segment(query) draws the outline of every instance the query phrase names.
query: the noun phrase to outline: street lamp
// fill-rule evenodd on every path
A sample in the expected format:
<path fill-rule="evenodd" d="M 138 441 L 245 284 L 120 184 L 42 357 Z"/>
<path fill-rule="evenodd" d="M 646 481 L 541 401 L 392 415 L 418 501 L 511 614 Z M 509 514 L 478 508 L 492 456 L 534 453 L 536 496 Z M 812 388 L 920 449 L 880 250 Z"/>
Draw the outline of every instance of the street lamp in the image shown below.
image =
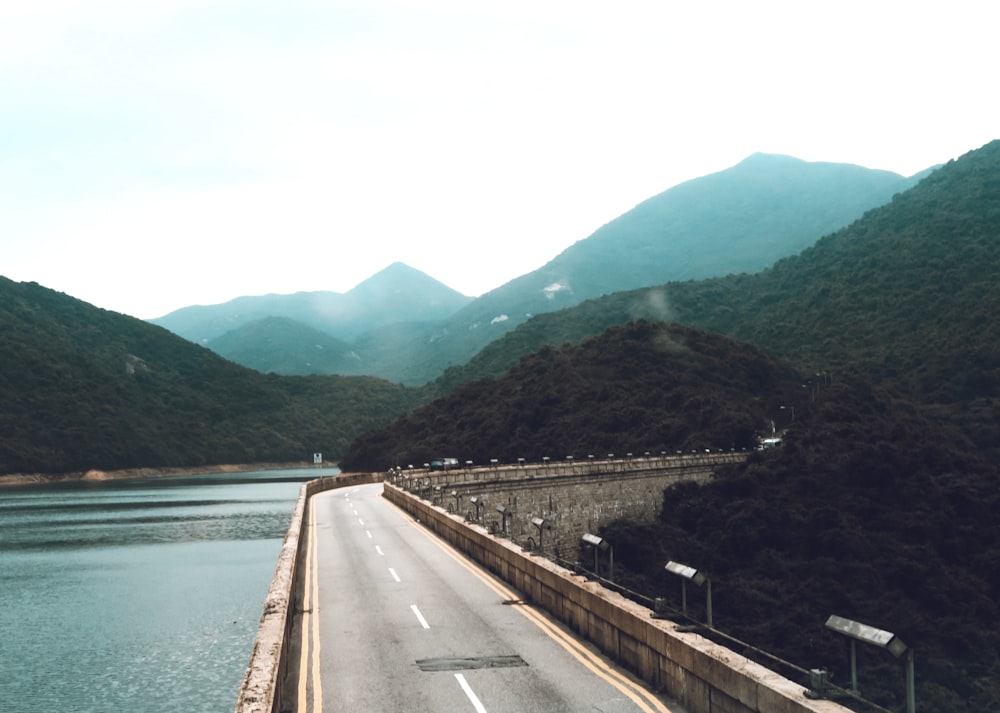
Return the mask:
<path fill-rule="evenodd" d="M 502 522 L 502 531 L 503 535 L 507 536 L 507 520 L 509 515 L 508 508 L 502 504 L 496 506 L 496 511 L 501 514 Z"/>
<path fill-rule="evenodd" d="M 531 524 L 535 526 L 538 530 L 538 549 L 541 553 L 543 550 L 542 544 L 543 540 L 543 530 L 551 530 L 553 525 L 540 517 L 535 517 L 530 520 Z"/>
<path fill-rule="evenodd" d="M 475 519 L 477 522 L 481 520 L 481 509 L 484 505 L 480 498 L 476 496 L 470 497 L 470 502 L 475 508 L 476 514 Z"/>
<path fill-rule="evenodd" d="M 706 585 L 706 622 L 709 628 L 713 627 L 712 597 L 711 594 L 711 580 L 701 571 L 689 566 L 672 561 L 669 561 L 665 566 L 665 570 L 681 578 L 682 586 L 682 612 L 687 616 L 686 586 L 687 582 L 691 580 L 696 586 Z"/>
<path fill-rule="evenodd" d="M 609 571 L 608 580 L 613 580 L 613 549 L 607 540 L 599 536 L 589 533 L 585 533 L 581 538 L 581 543 L 590 546 L 594 552 L 594 571 L 598 578 L 600 577 L 599 570 L 599 551 L 607 551 L 609 554 Z"/>
<path fill-rule="evenodd" d="M 861 641 L 889 651 L 896 659 L 906 653 L 906 713 L 915 713 L 914 651 L 893 633 L 835 615 L 830 615 L 825 624 L 825 627 L 850 638 L 851 692 L 857 694 L 856 641 Z"/>

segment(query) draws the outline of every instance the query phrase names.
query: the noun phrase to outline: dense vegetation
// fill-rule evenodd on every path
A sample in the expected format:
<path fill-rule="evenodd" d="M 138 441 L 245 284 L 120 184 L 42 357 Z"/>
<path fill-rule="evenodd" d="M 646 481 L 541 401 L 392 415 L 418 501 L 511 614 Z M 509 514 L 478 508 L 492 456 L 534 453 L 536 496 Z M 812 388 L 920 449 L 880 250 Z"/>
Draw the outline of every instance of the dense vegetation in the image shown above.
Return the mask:
<path fill-rule="evenodd" d="M 5 350 L 0 365 L 0 473 L 25 472 L 51 473 L 144 466 L 191 466 L 219 463 L 306 461 L 315 450 L 336 458 L 356 435 L 391 419 L 417 403 L 416 392 L 369 377 L 270 377 L 226 361 L 211 352 L 142 321 L 105 311 L 31 283 L 15 283 L 0 277 L 0 338 Z"/>
<path fill-rule="evenodd" d="M 576 345 L 544 349 L 524 359 L 502 379 L 478 381 L 396 420 L 389 426 L 359 436 L 341 463 L 347 470 L 380 470 L 392 466 L 423 463 L 435 456 L 452 455 L 484 464 L 493 458 L 506 462 L 564 456 L 700 448 L 752 448 L 757 434 L 769 432 L 771 418 L 788 418 L 794 400 L 803 398 L 802 383 L 793 370 L 761 355 L 756 349 L 724 338 L 675 325 L 637 321 Z"/>
<path fill-rule="evenodd" d="M 805 668 L 828 667 L 839 686 L 850 684 L 849 663 L 845 640 L 822 626 L 828 615 L 836 614 L 891 630 L 916 651 L 917 709 L 929 713 L 1000 711 L 1000 495 L 995 464 L 982 462 L 973 450 L 942 436 L 941 429 L 907 406 L 864 384 L 835 382 L 816 391 L 815 400 L 797 411 L 783 448 L 754 454 L 748 465 L 730 468 L 704 487 L 686 484 L 666 491 L 660 521 L 649 525 L 618 521 L 600 532 L 615 544 L 616 570 L 630 589 L 678 600 L 678 581 L 668 579 L 662 564 L 673 559 L 707 570 L 713 580 L 713 610 L 715 626 Z M 904 692 L 901 661 L 871 647 L 859 646 L 859 686 L 866 697 L 901 711 Z M 693 599 L 696 616 L 704 618 L 700 598 Z"/>

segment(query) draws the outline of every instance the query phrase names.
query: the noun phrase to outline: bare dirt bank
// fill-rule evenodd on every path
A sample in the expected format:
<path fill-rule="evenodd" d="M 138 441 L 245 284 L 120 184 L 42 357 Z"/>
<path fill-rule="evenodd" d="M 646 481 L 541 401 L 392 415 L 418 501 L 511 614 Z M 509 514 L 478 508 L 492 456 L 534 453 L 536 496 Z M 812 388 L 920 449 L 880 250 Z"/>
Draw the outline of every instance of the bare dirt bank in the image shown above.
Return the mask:
<path fill-rule="evenodd" d="M 287 463 L 222 464 L 185 467 L 157 468 L 136 468 L 106 471 L 94 469 L 89 470 L 55 474 L 34 473 L 0 474 L 0 487 L 65 482 L 80 482 L 114 480 L 133 478 L 150 478 L 179 475 L 186 475 L 249 472 L 263 470 L 317 468 L 312 462 L 299 461 Z M 332 467 L 337 463 L 327 463 L 322 467 Z"/>

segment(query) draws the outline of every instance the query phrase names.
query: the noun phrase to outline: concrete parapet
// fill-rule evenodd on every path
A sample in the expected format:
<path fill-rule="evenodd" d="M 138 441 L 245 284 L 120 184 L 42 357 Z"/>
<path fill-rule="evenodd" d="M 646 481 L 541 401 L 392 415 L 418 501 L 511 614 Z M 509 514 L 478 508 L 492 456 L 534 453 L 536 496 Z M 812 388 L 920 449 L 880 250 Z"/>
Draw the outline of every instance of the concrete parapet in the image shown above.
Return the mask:
<path fill-rule="evenodd" d="M 545 558 L 526 555 L 517 544 L 493 536 L 480 526 L 467 524 L 464 520 L 387 483 L 383 495 L 419 520 L 426 527 L 523 593 L 533 604 L 545 610 L 654 687 L 665 691 L 692 713 L 848 713 L 848 709 L 832 701 L 807 699 L 804 688 L 768 669 L 693 632 L 675 632 L 673 623 L 652 618 L 649 609 L 576 575 Z"/>
<path fill-rule="evenodd" d="M 283 541 L 274 575 L 268 591 L 249 663 L 238 692 L 235 713 L 277 713 L 281 703 L 281 686 L 287 670 L 291 640 L 291 631 L 295 613 L 293 603 L 297 584 L 300 549 L 300 535 L 304 530 L 308 497 L 330 489 L 380 482 L 382 476 L 375 474 L 353 474 L 322 478 L 306 482 L 302 486 L 295 504 L 288 531 Z"/>

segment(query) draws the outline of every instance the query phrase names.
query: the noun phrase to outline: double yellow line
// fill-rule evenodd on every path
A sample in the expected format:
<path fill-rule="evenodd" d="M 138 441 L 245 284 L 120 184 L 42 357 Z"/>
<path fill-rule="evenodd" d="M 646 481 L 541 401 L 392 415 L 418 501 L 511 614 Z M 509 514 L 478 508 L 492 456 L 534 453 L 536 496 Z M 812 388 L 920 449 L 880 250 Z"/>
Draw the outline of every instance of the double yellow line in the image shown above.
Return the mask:
<path fill-rule="evenodd" d="M 318 566 L 317 528 L 313 497 L 308 499 L 308 507 L 303 602 L 303 610 L 301 622 L 301 637 L 299 671 L 299 683 L 296 701 L 296 712 L 301 713 L 311 710 L 315 713 L 322 711 L 322 685 L 320 673 L 320 646 L 318 604 L 319 589 L 317 572 Z M 308 707 L 308 684 L 311 680 L 313 707 Z"/>
<path fill-rule="evenodd" d="M 522 605 L 515 608 L 595 675 L 606 682 L 631 700 L 639 708 L 646 713 L 672 713 L 666 705 L 647 690 L 613 668 L 604 660 L 556 625 L 532 606 Z M 443 550 L 446 554 L 485 584 L 505 601 L 512 601 L 520 599 L 515 592 L 507 587 L 501 582 L 472 564 L 434 534 L 426 528 L 406 514 L 409 522 Z"/>

